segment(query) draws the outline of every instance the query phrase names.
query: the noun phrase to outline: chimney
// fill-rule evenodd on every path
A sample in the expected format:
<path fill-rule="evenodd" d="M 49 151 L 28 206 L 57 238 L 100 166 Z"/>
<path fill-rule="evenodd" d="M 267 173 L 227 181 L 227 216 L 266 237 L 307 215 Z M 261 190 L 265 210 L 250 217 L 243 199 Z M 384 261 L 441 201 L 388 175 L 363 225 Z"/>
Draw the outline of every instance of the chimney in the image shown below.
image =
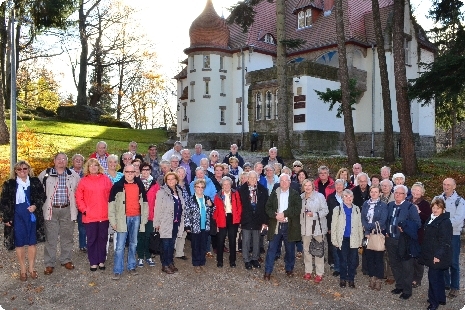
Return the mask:
<path fill-rule="evenodd" d="M 333 9 L 334 5 L 334 0 L 324 0 L 324 12 L 331 11 Z"/>

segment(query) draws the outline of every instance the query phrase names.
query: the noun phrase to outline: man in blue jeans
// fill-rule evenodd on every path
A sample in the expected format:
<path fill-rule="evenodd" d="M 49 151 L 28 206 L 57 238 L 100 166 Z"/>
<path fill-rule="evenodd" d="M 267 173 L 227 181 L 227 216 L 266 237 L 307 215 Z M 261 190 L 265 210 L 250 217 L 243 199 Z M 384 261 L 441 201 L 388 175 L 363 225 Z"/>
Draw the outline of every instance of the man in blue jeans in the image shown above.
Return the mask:
<path fill-rule="evenodd" d="M 127 270 L 133 275 L 137 275 L 136 266 L 136 258 L 135 258 L 137 243 L 137 236 L 139 231 L 145 232 L 145 225 L 148 219 L 148 205 L 145 190 L 140 178 L 135 178 L 135 167 L 131 164 L 124 166 L 124 178 L 114 184 L 110 192 L 109 205 L 109 223 L 116 232 L 116 249 L 114 257 L 113 280 L 119 280 L 124 269 L 124 255 L 126 239 L 129 239 L 127 266 Z"/>
<path fill-rule="evenodd" d="M 290 277 L 293 276 L 293 271 L 295 263 L 295 243 L 301 239 L 300 214 L 301 206 L 302 202 L 299 193 L 290 187 L 291 180 L 290 175 L 282 173 L 279 179 L 280 183 L 280 187 L 273 191 L 266 203 L 265 210 L 269 218 L 268 234 L 269 246 L 266 257 L 264 280 L 270 280 L 270 276 L 273 270 L 275 259 L 279 244 L 284 241 L 286 253 L 284 258 L 286 275 Z"/>
<path fill-rule="evenodd" d="M 460 278 L 459 260 L 461 243 L 460 240 L 460 235 L 464 224 L 465 214 L 465 200 L 456 193 L 456 183 L 454 179 L 450 178 L 446 178 L 443 182 L 443 193 L 437 197 L 444 199 L 446 206 L 446 211 L 450 213 L 450 219 L 453 228 L 452 245 L 452 265 L 445 273 L 445 281 L 446 289 L 450 287 L 450 291 L 448 295 L 449 298 L 453 298 L 457 297 L 460 286 L 459 282 Z"/>

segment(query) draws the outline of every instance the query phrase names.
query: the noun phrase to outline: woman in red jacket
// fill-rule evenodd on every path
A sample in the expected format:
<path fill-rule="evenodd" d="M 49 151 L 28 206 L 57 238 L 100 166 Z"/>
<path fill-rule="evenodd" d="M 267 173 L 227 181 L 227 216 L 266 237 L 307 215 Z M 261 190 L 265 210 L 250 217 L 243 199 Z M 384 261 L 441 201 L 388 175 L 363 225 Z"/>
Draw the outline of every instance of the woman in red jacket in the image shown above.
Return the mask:
<path fill-rule="evenodd" d="M 83 222 L 86 228 L 87 239 L 88 257 L 91 271 L 96 271 L 97 267 L 101 270 L 105 270 L 106 250 L 109 223 L 108 216 L 108 200 L 112 184 L 109 178 L 104 174 L 104 170 L 97 159 L 91 158 L 86 163 L 84 167 L 84 172 L 85 176 L 79 182 L 76 192 L 76 202 L 79 210 L 83 215 Z"/>
<path fill-rule="evenodd" d="M 236 267 L 236 239 L 239 225 L 241 221 L 242 206 L 239 194 L 237 191 L 231 189 L 233 180 L 230 177 L 224 176 L 221 181 L 222 190 L 215 195 L 214 202 L 216 208 L 213 214 L 213 219 L 216 220 L 218 233 L 217 234 L 217 249 L 223 249 L 226 236 L 228 234 L 230 256 L 229 257 L 230 267 Z M 217 267 L 223 267 L 223 251 L 219 250 L 217 252 Z"/>

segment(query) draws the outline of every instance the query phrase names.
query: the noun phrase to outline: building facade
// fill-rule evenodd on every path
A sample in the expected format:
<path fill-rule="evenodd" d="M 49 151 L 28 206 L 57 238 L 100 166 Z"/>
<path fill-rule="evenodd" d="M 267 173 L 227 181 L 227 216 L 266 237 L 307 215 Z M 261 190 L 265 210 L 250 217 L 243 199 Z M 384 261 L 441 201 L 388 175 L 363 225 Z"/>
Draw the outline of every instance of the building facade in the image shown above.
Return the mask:
<path fill-rule="evenodd" d="M 249 145 L 250 132 L 256 130 L 260 136 L 259 146 L 265 149 L 277 144 L 276 122 L 278 118 L 278 87 L 275 64 L 276 58 L 276 4 L 263 1 L 255 7 L 256 14 L 254 23 L 246 33 L 236 24 L 229 25 L 214 9 L 211 0 L 207 0 L 206 8 L 193 22 L 189 30 L 190 46 L 184 50 L 187 56 L 183 69 L 175 78 L 178 84 L 177 130 L 181 141 L 190 148 L 196 143 L 201 143 L 208 148 L 229 148 L 230 143 Z M 340 89 L 337 72 L 338 68 L 334 0 L 287 0 L 286 5 L 286 38 L 293 39 L 301 38 L 306 42 L 301 47 L 287 52 L 289 85 L 292 92 L 293 132 L 292 141 L 295 151 L 335 154 L 345 154 L 343 118 L 336 118 L 336 110 L 329 111 L 329 105 L 320 100 L 314 90 Z M 357 89 L 362 92 L 353 112 L 354 126 L 360 156 L 382 156 L 384 120 L 378 60 L 371 5 L 371 1 L 359 0 L 344 0 L 344 6 L 347 56 L 350 77 L 357 81 Z M 407 79 L 417 78 L 421 69 L 420 64 L 434 61 L 435 48 L 428 40 L 423 29 L 411 18 L 410 7 L 407 1 L 405 20 L 405 49 Z M 412 128 L 416 139 L 416 149 L 419 156 L 428 156 L 435 153 L 435 121 L 434 106 L 421 106 L 421 102 L 411 101 Z M 384 36 L 392 105 L 394 133 L 398 142 L 399 130 L 395 93 L 392 45 L 393 0 L 380 0 L 381 19 Z"/>

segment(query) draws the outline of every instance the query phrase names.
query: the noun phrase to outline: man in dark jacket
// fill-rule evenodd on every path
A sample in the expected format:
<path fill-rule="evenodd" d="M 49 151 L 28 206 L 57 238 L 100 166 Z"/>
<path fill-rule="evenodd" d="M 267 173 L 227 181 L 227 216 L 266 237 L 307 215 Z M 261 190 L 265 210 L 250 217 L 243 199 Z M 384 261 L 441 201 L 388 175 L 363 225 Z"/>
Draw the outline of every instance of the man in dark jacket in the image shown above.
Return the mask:
<path fill-rule="evenodd" d="M 357 177 L 357 179 L 358 185 L 353 188 L 352 191 L 354 195 L 354 197 L 353 204 L 354 204 L 360 208 L 362 207 L 364 202 L 370 198 L 369 194 L 370 190 L 368 184 L 369 179 L 367 174 L 366 174 L 362 172 Z"/>
<path fill-rule="evenodd" d="M 186 176 L 185 178 L 187 182 L 187 184 L 189 184 L 194 180 L 195 176 L 195 171 L 197 167 L 197 166 L 191 159 L 190 149 L 183 149 L 181 152 L 182 159 L 180 160 L 179 165 L 180 166 L 184 168 L 186 172 Z"/>
<path fill-rule="evenodd" d="M 248 181 L 238 189 L 242 204 L 241 224 L 242 232 L 242 248 L 243 257 L 246 269 L 259 268 L 261 267 L 258 261 L 260 250 L 259 246 L 260 232 L 262 230 L 266 227 L 267 222 L 265 210 L 265 206 L 268 199 L 268 194 L 267 189 L 258 183 L 258 174 L 254 171 L 250 171 L 248 174 Z M 252 244 L 252 256 L 249 255 L 249 251 L 251 242 Z"/>
<path fill-rule="evenodd" d="M 238 147 L 236 144 L 232 144 L 230 148 L 230 153 L 226 155 L 224 159 L 223 158 L 223 163 L 225 163 L 229 165 L 229 158 L 231 157 L 235 157 L 237 158 L 239 162 L 239 166 L 242 168 L 244 164 L 244 159 L 238 153 Z"/>
<path fill-rule="evenodd" d="M 390 265 L 396 282 L 395 289 L 391 291 L 394 294 L 401 294 L 399 298 L 406 299 L 411 298 L 412 292 L 412 286 L 414 267 L 414 261 L 412 257 L 400 260 L 398 256 L 399 244 L 399 240 L 402 230 L 400 227 L 401 222 L 411 221 L 416 225 L 416 229 L 419 229 L 421 225 L 421 221 L 416 207 L 410 202 L 406 200 L 407 191 L 407 187 L 403 185 L 397 185 L 394 189 L 394 201 L 388 204 L 387 236 L 385 243 L 388 254 Z"/>
<path fill-rule="evenodd" d="M 269 149 L 269 156 L 267 156 L 263 157 L 261 162 L 263 166 L 270 165 L 274 165 L 275 163 L 279 163 L 284 167 L 285 165 L 281 157 L 277 156 L 277 148 L 275 147 L 271 147 L 273 148 Z"/>
<path fill-rule="evenodd" d="M 280 187 L 271 193 L 265 207 L 266 213 L 269 218 L 269 224 L 268 235 L 269 245 L 266 257 L 264 280 L 270 280 L 270 276 L 273 270 L 275 258 L 279 245 L 283 239 L 286 251 L 285 258 L 285 269 L 287 276 L 292 277 L 295 263 L 295 243 L 301 239 L 300 215 L 301 207 L 301 199 L 299 193 L 290 188 L 291 179 L 287 173 L 280 176 Z"/>

